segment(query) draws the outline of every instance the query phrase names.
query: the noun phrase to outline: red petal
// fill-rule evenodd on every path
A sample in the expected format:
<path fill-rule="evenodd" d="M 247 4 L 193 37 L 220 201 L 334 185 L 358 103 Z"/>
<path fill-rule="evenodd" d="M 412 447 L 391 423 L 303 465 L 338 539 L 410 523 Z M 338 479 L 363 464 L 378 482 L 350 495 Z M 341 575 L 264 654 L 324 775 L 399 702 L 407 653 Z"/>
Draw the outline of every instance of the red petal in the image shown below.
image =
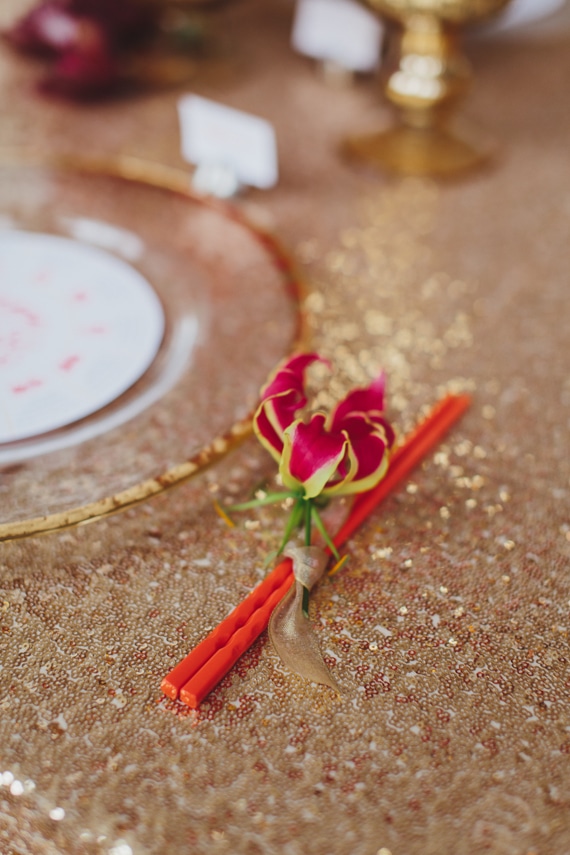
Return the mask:
<path fill-rule="evenodd" d="M 317 354 L 303 354 L 293 357 L 278 369 L 262 392 L 262 402 L 271 401 L 271 407 L 267 414 L 273 425 L 275 431 L 282 436 L 283 432 L 295 419 L 297 411 L 306 405 L 304 390 L 304 373 L 307 367 L 319 358 Z"/>
<path fill-rule="evenodd" d="M 368 387 L 356 389 L 349 393 L 343 400 L 339 402 L 332 415 L 332 429 L 339 429 L 339 422 L 348 416 L 354 413 L 382 413 L 384 409 L 385 375 L 383 371 L 376 380 L 371 383 Z"/>
<path fill-rule="evenodd" d="M 266 412 L 266 404 L 262 403 L 254 415 L 253 424 L 254 432 L 261 443 L 272 455 L 277 460 L 281 459 L 280 458 L 283 447 L 282 434 L 277 432 L 271 423 Z"/>
<path fill-rule="evenodd" d="M 366 478 L 378 469 L 388 450 L 388 444 L 385 437 L 380 434 L 371 427 L 367 434 L 362 433 L 358 436 L 349 432 L 349 442 L 357 462 L 357 468 L 353 480 L 357 481 Z"/>
<path fill-rule="evenodd" d="M 318 413 L 313 416 L 308 424 L 297 421 L 285 433 L 285 444 L 282 461 L 281 472 L 284 482 L 291 484 L 291 478 L 303 486 L 307 499 L 319 495 L 329 479 L 333 477 L 345 454 L 347 439 L 341 434 L 332 434 L 325 430 L 325 415 Z"/>
<path fill-rule="evenodd" d="M 343 433 L 348 437 L 348 453 L 338 470 L 338 477 L 327 485 L 325 493 L 351 494 L 369 489 L 376 485 L 383 477 L 387 469 L 390 438 L 392 434 L 391 426 L 389 435 L 381 426 L 377 426 L 371 423 L 364 415 L 360 414 L 344 419 Z"/>
<path fill-rule="evenodd" d="M 278 461 L 283 449 L 283 435 L 285 430 L 295 419 L 298 410 L 306 404 L 303 382 L 305 369 L 313 362 L 319 359 L 316 353 L 295 355 L 278 368 L 262 392 L 262 401 L 254 417 L 254 430 L 259 440 Z"/>

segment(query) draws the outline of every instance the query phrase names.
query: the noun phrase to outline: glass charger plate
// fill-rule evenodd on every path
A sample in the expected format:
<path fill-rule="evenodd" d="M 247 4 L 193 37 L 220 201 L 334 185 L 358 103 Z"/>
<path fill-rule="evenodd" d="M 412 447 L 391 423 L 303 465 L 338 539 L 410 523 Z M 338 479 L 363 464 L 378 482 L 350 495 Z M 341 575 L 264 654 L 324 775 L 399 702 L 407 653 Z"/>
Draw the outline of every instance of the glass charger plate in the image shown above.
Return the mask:
<path fill-rule="evenodd" d="M 250 431 L 251 414 L 261 386 L 274 365 L 299 343 L 302 335 L 298 284 L 288 257 L 274 238 L 250 223 L 232 206 L 193 195 L 186 172 L 136 160 L 42 163 L 33 158 L 15 161 L 4 156 L 0 162 L 0 233 L 9 234 L 15 230 L 55 236 L 96 247 L 130 265 L 151 284 L 164 310 L 164 334 L 156 357 L 146 372 L 117 398 L 90 415 L 46 433 L 0 444 L 0 540 L 28 536 L 90 521 L 138 503 L 198 473 L 228 451 Z"/>

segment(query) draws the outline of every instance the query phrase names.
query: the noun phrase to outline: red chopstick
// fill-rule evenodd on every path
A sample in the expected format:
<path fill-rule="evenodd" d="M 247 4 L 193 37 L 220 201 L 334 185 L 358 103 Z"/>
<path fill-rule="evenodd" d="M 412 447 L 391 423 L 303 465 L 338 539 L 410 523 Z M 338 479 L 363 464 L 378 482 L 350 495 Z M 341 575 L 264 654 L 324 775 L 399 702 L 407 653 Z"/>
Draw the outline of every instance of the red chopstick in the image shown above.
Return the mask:
<path fill-rule="evenodd" d="M 289 568 L 287 577 L 281 585 L 274 589 L 262 606 L 255 611 L 246 623 L 235 631 L 226 645 L 215 652 L 205 665 L 192 676 L 180 690 L 180 699 L 190 707 L 196 708 L 203 699 L 222 678 L 239 658 L 254 642 L 267 626 L 272 611 L 289 589 L 294 581 L 293 575 Z"/>
<path fill-rule="evenodd" d="M 284 559 L 274 569 L 227 617 L 162 680 L 161 691 L 171 699 L 179 698 L 190 707 L 196 708 L 267 626 L 272 610 L 293 583 L 291 559 Z M 333 539 L 337 547 L 342 545 L 380 502 L 402 481 L 468 408 L 471 398 L 467 395 L 448 395 L 436 405 L 416 429 L 393 454 L 387 475 L 376 487 L 356 497 L 349 517 Z"/>
<path fill-rule="evenodd" d="M 290 587 L 292 579 L 291 559 L 283 559 L 268 575 L 227 617 L 161 681 L 161 691 L 172 699 L 176 699 L 184 685 L 221 649 L 225 648 L 239 630 L 246 627 L 251 618 L 255 616 L 269 600 L 274 592 L 280 589 L 286 581 Z M 257 636 L 253 636 L 252 644 Z"/>
<path fill-rule="evenodd" d="M 388 472 L 383 480 L 374 489 L 356 496 L 350 515 L 335 537 L 334 542 L 337 547 L 347 540 L 350 536 L 374 509 L 410 472 L 442 438 L 456 421 L 460 418 L 470 405 L 471 399 L 469 395 L 448 395 L 435 405 L 428 415 L 393 453 Z"/>

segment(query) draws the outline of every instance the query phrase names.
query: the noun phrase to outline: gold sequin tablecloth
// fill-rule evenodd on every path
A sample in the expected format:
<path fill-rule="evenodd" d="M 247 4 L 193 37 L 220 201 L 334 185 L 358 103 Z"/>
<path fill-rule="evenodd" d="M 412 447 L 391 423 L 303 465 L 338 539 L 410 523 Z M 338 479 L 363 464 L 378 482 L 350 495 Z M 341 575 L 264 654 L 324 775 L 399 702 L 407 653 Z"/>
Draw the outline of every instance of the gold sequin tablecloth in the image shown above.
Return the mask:
<path fill-rule="evenodd" d="M 333 361 L 333 396 L 387 368 L 391 413 L 403 430 L 447 388 L 472 391 L 473 408 L 433 455 L 349 542 L 350 563 L 341 573 L 322 582 L 312 598 L 312 618 L 328 662 L 345 690 L 343 700 L 286 672 L 263 635 L 197 712 L 160 696 L 160 678 L 263 576 L 263 558 L 277 543 L 280 525 L 261 513 L 230 531 L 216 515 L 211 498 L 245 497 L 273 468 L 252 439 L 200 478 L 144 506 L 84 528 L 0 547 L 0 774 L 0 850 L 4 855 L 214 853 L 253 855 L 477 855 L 568 855 L 570 851 L 570 572 L 569 337 L 570 109 L 565 84 L 570 74 L 569 38 L 560 34 L 472 42 L 469 49 L 478 74 L 468 110 L 504 143 L 495 167 L 456 184 L 373 176 L 351 169 L 336 154 L 342 135 L 388 121 L 371 80 L 335 87 L 288 49 L 289 3 L 245 3 L 217 11 L 224 25 L 220 58 L 204 63 L 191 89 L 272 119 L 278 133 L 281 167 L 279 187 L 240 202 L 250 216 L 275 229 L 295 254 L 310 289 L 305 305 L 314 346 Z M 47 150 L 126 152 L 179 165 L 175 93 L 155 94 L 125 102 L 82 108 L 40 100 L 30 92 L 35 69 L 1 52 L 1 144 L 38 143 Z"/>

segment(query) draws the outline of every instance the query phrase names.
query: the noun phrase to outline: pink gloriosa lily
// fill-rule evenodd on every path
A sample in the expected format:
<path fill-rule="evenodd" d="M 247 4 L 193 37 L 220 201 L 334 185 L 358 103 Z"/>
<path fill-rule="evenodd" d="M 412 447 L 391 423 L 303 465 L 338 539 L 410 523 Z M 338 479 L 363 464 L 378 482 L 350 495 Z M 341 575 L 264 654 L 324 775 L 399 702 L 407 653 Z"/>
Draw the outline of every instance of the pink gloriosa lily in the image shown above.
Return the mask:
<path fill-rule="evenodd" d="M 304 387 L 305 369 L 321 357 L 313 353 L 293 357 L 277 369 L 262 393 L 262 399 L 254 418 L 254 430 L 259 440 L 278 462 L 280 474 L 285 487 L 309 500 L 318 496 L 347 495 L 365 491 L 375 486 L 386 473 L 390 450 L 394 441 L 394 432 L 384 413 L 385 379 L 383 373 L 366 388 L 353 390 L 335 408 L 329 416 L 320 412 L 313 413 L 307 420 L 297 416 L 307 402 Z"/>

